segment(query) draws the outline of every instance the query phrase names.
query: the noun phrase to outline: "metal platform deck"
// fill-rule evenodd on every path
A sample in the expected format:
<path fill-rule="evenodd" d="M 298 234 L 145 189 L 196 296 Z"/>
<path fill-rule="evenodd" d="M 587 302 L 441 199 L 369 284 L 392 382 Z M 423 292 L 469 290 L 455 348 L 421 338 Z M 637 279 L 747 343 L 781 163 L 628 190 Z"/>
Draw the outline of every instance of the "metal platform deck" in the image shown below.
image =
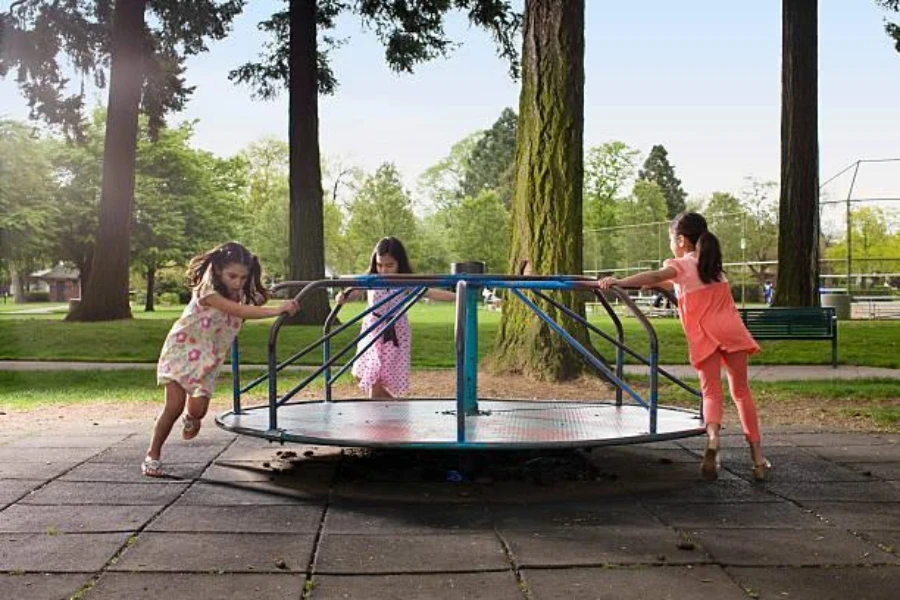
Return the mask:
<path fill-rule="evenodd" d="M 414 448 L 501 449 L 585 447 L 639 443 L 701 435 L 704 430 L 697 411 L 659 406 L 657 434 L 648 433 L 648 409 L 633 405 L 616 406 L 614 402 L 578 401 L 547 401 L 479 399 L 479 414 L 467 416 L 463 441 L 458 438 L 455 399 L 400 399 L 391 401 L 354 399 L 329 402 L 311 401 L 285 404 L 277 409 L 278 429 L 270 431 L 268 405 L 242 409 L 240 414 L 229 412 L 216 416 L 219 427 L 238 433 L 278 441 L 353 447 Z"/>

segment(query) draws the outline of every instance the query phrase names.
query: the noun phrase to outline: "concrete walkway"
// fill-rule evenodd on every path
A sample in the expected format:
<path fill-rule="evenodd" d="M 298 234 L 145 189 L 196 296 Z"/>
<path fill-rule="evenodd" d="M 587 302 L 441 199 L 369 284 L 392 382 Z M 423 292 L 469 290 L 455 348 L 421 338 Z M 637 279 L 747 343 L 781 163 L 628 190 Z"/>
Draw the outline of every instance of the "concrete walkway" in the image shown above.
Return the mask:
<path fill-rule="evenodd" d="M 751 379 L 763 381 L 854 379 L 869 378 L 900 379 L 900 369 L 840 365 L 836 369 L 826 365 L 751 365 L 750 370 Z M 0 370 L 32 371 L 41 370 L 94 370 L 156 369 L 156 363 L 67 362 L 53 361 L 8 361 L 0 360 Z M 688 365 L 662 365 L 663 369 L 682 379 L 696 379 L 696 372 Z M 647 374 L 647 367 L 635 365 L 625 365 L 626 373 Z M 242 370 L 261 371 L 266 370 L 266 365 L 242 365 Z"/>
<path fill-rule="evenodd" d="M 218 430 L 208 422 L 192 443 L 172 437 L 164 455 L 173 478 L 153 481 L 138 474 L 151 422 L 89 424 L 13 434 L 0 430 L 0 599 L 45 600 L 75 597 L 85 600 L 200 599 L 428 599 L 558 600 L 684 598 L 821 600 L 826 598 L 893 599 L 900 587 L 900 436 L 809 432 L 773 432 L 766 437 L 769 456 L 776 466 L 769 483 L 750 482 L 748 456 L 739 437 L 725 437 L 724 469 L 718 482 L 703 482 L 697 474 L 703 439 L 598 449 L 581 455 L 591 477 L 545 481 L 488 479 L 457 483 L 366 460 L 364 455 L 320 447 L 280 446 Z"/>

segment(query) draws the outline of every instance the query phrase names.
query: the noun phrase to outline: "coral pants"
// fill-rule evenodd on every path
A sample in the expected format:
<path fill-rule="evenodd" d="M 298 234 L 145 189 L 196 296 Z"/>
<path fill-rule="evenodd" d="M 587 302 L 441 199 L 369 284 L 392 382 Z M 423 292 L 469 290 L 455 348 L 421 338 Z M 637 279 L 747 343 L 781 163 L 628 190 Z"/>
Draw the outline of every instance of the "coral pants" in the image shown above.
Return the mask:
<path fill-rule="evenodd" d="M 703 399 L 704 420 L 708 424 L 722 424 L 724 396 L 720 371 L 723 363 L 726 369 L 730 392 L 737 408 L 743 432 L 748 442 L 755 443 L 760 441 L 759 422 L 748 381 L 748 353 L 744 352 L 726 353 L 720 350 L 706 359 L 697 367 Z"/>

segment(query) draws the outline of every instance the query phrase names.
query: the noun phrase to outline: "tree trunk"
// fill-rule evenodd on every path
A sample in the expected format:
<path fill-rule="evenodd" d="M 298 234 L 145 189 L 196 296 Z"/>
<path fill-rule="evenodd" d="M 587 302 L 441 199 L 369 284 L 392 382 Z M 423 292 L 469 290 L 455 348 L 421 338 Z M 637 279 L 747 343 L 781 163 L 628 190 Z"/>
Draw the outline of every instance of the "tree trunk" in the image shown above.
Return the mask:
<path fill-rule="evenodd" d="M 324 222 L 318 126 L 318 116 L 316 0 L 290 0 L 290 72 L 289 95 L 290 185 L 290 221 L 289 232 L 290 254 L 290 279 L 295 280 L 315 280 L 325 278 L 324 253 Z M 289 321 L 294 323 L 322 324 L 329 313 L 328 297 L 324 289 L 305 300 L 296 316 Z"/>
<path fill-rule="evenodd" d="M 819 268 L 818 138 L 817 129 L 817 0 L 783 0 L 782 116 L 781 133 L 781 180 L 779 214 L 778 271 L 774 304 L 781 306 L 817 306 L 819 302 L 818 290 Z"/>
<path fill-rule="evenodd" d="M 79 304 L 66 318 L 73 321 L 102 321 L 132 318 L 129 302 L 129 269 L 131 216 L 135 181 L 135 162 L 138 126 L 138 114 L 143 75 L 142 55 L 143 49 L 145 0 L 117 0 L 114 9 L 111 48 L 110 86 L 106 124 L 99 226 L 91 270 Z"/>
<path fill-rule="evenodd" d="M 582 270 L 583 113 L 584 109 L 584 0 L 530 0 L 526 2 L 522 75 L 517 134 L 515 193 L 512 203 L 511 261 L 514 266 L 526 260 L 533 274 L 580 274 Z M 509 297 L 504 305 L 493 365 L 501 369 L 524 373 L 538 379 L 559 380 L 573 378 L 582 372 L 583 362 L 565 341 L 518 300 Z M 561 319 L 558 311 L 546 303 L 538 302 L 539 306 L 587 345 L 587 332 L 569 319 Z M 567 306 L 584 315 L 583 298 L 571 293 L 556 295 Z"/>
<path fill-rule="evenodd" d="M 147 266 L 146 271 L 146 289 L 145 312 L 154 312 L 155 308 L 154 304 L 155 288 L 155 282 L 156 266 Z"/>

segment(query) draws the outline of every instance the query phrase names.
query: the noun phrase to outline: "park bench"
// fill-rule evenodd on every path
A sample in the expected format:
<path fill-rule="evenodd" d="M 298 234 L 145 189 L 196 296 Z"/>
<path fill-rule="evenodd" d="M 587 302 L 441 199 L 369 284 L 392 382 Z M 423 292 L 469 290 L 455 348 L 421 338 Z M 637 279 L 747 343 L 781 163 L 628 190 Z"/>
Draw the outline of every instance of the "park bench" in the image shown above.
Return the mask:
<path fill-rule="evenodd" d="M 830 340 L 832 344 L 832 367 L 837 367 L 837 321 L 834 307 L 795 307 L 791 308 L 744 308 L 738 309 L 745 325 L 756 340 Z"/>

